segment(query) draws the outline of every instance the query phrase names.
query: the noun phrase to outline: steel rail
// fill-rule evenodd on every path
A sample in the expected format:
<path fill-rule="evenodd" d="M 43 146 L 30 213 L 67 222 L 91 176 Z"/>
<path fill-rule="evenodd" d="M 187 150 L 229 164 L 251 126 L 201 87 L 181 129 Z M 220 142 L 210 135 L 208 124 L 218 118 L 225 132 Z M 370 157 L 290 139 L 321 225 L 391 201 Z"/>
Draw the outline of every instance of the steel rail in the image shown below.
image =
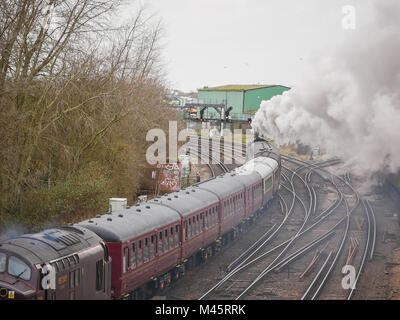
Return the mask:
<path fill-rule="evenodd" d="M 219 287 L 228 280 L 234 275 L 240 271 L 246 268 L 252 264 L 256 262 L 265 256 L 277 250 L 283 246 L 288 244 L 292 240 L 289 239 L 271 249 L 245 264 L 243 263 L 237 267 L 228 274 L 215 285 L 201 297 L 198 299 L 200 300 L 206 297 L 212 292 Z M 321 218 L 314 223 L 309 227 L 302 232 L 298 234 L 298 238 L 315 227 L 323 221 L 333 213 L 340 204 L 343 199 L 341 197 L 339 203 L 335 203 L 325 210 L 326 215 Z M 286 202 L 281 198 L 286 207 L 286 212 L 288 212 Z M 336 224 L 334 228 L 339 225 L 343 221 L 341 220 Z M 325 162 L 320 164 L 322 165 L 326 166 L 329 163 Z M 319 167 L 313 164 L 311 164 L 317 168 Z M 287 177 L 283 179 L 289 180 Z M 288 191 L 292 192 L 291 190 Z"/>
<path fill-rule="evenodd" d="M 306 291 L 303 295 L 301 299 L 301 300 L 305 300 L 305 299 L 316 282 L 325 268 L 331 256 L 333 251 L 330 251 L 329 255 L 328 253 L 328 256 L 320 269 L 314 278 L 312 282 Z"/>
<path fill-rule="evenodd" d="M 270 229 L 266 232 L 255 242 L 238 257 L 232 262 L 228 265 L 227 270 L 228 271 L 230 271 L 233 266 L 235 265 L 245 256 L 256 246 L 271 232 L 276 225 L 275 223 Z"/>
<path fill-rule="evenodd" d="M 266 275 L 274 269 L 277 264 L 277 262 L 286 252 L 292 244 L 297 238 L 304 228 L 307 222 L 311 212 L 312 206 L 312 198 L 311 191 L 309 187 L 307 182 L 296 172 L 304 169 L 304 165 L 299 167 L 294 170 L 292 170 L 282 165 L 282 169 L 283 168 L 293 173 L 292 174 L 290 181 L 294 194 L 300 202 L 305 210 L 305 217 L 303 223 L 299 229 L 294 237 L 292 237 L 288 243 L 278 255 L 256 278 L 235 300 L 239 300 Z M 310 202 L 310 206 L 307 210 L 303 202 L 299 196 L 295 194 L 295 189 L 293 181 L 295 175 L 301 180 L 308 190 Z M 292 209 L 294 204 L 295 198 L 293 198 Z"/>
<path fill-rule="evenodd" d="M 307 187 L 309 192 L 310 200 L 310 206 L 309 210 L 305 209 L 308 213 L 306 214 L 306 218 L 307 220 L 310 212 L 311 212 L 311 208 L 314 207 L 313 213 L 314 212 L 316 211 L 316 196 L 315 191 L 312 187 L 312 190 L 308 187 L 306 182 L 296 173 L 297 176 L 303 181 Z M 245 267 L 249 265 L 250 263 L 249 263 L 245 265 L 242 263 L 238 268 L 234 270 L 229 274 L 219 283 L 211 289 L 204 295 L 199 299 L 201 299 L 205 297 L 209 292 L 213 291 L 213 289 L 218 288 L 224 282 L 234 274 L 231 273 L 236 273 L 234 272 L 244 268 L 239 268 L 241 267 Z M 298 232 L 295 238 L 300 235 L 309 230 L 313 227 L 321 222 L 329 215 L 328 213 L 328 215 L 322 218 L 314 224 L 309 228 L 308 228 L 303 232 L 301 232 L 305 224 L 305 221 L 303 224 L 301 228 Z M 289 246 L 292 243 L 291 239 L 288 240 L 268 252 L 267 253 L 274 251 L 278 248 L 285 244 L 289 242 Z M 339 206 L 342 200 L 342 197 L 337 203 L 332 206 L 331 205 L 332 212 Z M 306 176 L 306 181 L 310 182 L 311 180 L 311 173 L 314 168 L 312 169 L 311 169 L 308 176 Z M 320 168 L 319 167 L 313 164 L 306 163 L 308 167 L 309 166 L 313 166 L 316 168 Z M 293 179 L 295 175 L 295 173 L 292 173 L 291 182 L 292 185 L 293 183 Z M 255 258 L 251 263 L 259 259 L 260 258 Z M 300 169 L 303 169 L 301 168 L 296 168 L 296 172 Z M 281 207 L 283 211 L 282 201 L 281 202 Z M 329 160 L 330 162 L 334 161 L 338 161 L 336 160 Z M 282 178 L 284 179 L 282 180 L 290 180 L 288 179 Z M 296 196 L 292 198 L 295 200 Z M 293 204 L 291 208 L 290 210 L 292 210 L 293 206 Z M 303 207 L 305 208 L 305 206 L 303 203 Z M 314 201 L 311 199 L 315 199 Z M 293 188 L 294 190 L 294 185 Z"/>
<path fill-rule="evenodd" d="M 342 181 L 352 190 L 355 195 L 357 200 L 355 205 L 350 211 L 346 199 L 343 199 L 346 201 L 344 201 L 346 208 L 347 213 L 346 220 L 346 227 L 340 246 L 330 267 L 322 281 L 320 285 L 314 294 L 311 299 L 313 300 L 314 299 L 318 296 L 326 282 L 335 265 L 337 260 L 340 255 L 343 248 L 343 246 L 347 237 L 349 226 L 350 221 L 349 220 L 351 214 L 358 206 L 360 202 L 360 198 L 358 194 L 354 189 L 347 181 L 340 177 L 332 174 L 333 173 L 330 173 L 332 182 L 336 187 L 338 191 L 339 190 L 338 186 L 334 183 L 334 177 Z M 303 163 L 304 161 L 296 159 L 291 159 L 291 160 Z M 329 172 L 323 169 L 319 169 L 321 170 L 329 173 Z M 289 159 L 291 158 L 289 157 L 285 157 Z"/>
<path fill-rule="evenodd" d="M 357 283 L 363 269 L 364 265 L 367 255 L 370 242 L 371 228 L 371 224 L 369 210 L 366 204 L 366 200 L 361 200 L 362 206 L 363 204 L 364 211 L 367 217 L 368 227 L 367 239 L 366 244 L 364 251 L 364 252 L 360 265 L 356 278 L 353 285 L 347 298 L 349 301 L 352 297 L 356 288 Z"/>
<path fill-rule="evenodd" d="M 286 203 L 280 195 L 279 195 L 281 198 L 283 202 L 286 209 L 285 217 L 284 218 L 279 225 L 269 237 L 256 249 L 255 249 L 253 253 L 247 257 L 237 266 L 226 275 L 216 284 L 200 297 L 198 300 L 202 300 L 205 298 L 231 278 L 234 275 L 240 271 L 244 269 L 254 262 L 258 260 L 258 258 L 253 259 L 251 263 L 246 263 L 251 257 L 253 255 L 259 251 L 264 245 L 273 239 L 290 216 L 291 212 L 291 209 L 288 209 L 288 207 Z"/>
<path fill-rule="evenodd" d="M 370 261 L 371 259 L 372 261 L 375 248 L 376 236 L 376 221 L 374 212 L 370 203 L 367 199 L 366 202 L 366 203 L 370 211 L 370 214 L 372 217 L 373 234 L 372 239 L 372 244 L 370 252 Z"/>

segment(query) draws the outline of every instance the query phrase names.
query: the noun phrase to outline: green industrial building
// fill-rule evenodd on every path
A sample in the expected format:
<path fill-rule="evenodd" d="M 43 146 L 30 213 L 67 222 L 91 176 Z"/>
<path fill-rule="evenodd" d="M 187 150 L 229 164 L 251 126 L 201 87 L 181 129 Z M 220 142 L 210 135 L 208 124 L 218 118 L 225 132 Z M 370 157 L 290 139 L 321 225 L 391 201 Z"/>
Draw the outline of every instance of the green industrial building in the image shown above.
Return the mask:
<path fill-rule="evenodd" d="M 278 85 L 224 85 L 226 86 L 210 87 L 206 87 L 198 90 L 198 101 L 205 104 L 224 104 L 227 108 L 232 107 L 230 114 L 231 119 L 236 120 L 245 120 L 259 109 L 261 101 L 271 99 L 273 96 L 280 95 L 285 91 L 290 90 L 289 87 Z M 206 119 L 217 119 L 219 116 L 215 109 L 211 108 L 207 108 L 204 112 L 203 117 Z M 200 107 L 197 111 L 199 117 L 200 111 Z"/>

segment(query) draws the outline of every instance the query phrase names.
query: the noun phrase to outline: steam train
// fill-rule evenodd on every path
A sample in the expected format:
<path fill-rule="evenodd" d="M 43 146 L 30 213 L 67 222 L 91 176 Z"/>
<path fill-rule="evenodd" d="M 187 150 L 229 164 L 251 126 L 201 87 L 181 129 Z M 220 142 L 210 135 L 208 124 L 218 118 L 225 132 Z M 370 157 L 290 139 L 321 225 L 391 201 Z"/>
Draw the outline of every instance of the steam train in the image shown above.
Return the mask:
<path fill-rule="evenodd" d="M 260 137 L 256 139 L 248 145 L 247 162 L 241 167 L 212 179 L 122 210 L 106 214 L 68 226 L 48 229 L 38 233 L 18 236 L 0 243 L 0 299 L 36 299 L 40 300 L 99 299 L 145 299 L 184 275 L 185 271 L 206 260 L 217 252 L 229 241 L 235 238 L 264 208 L 269 206 L 279 187 L 280 181 L 281 160 L 278 150 Z"/>

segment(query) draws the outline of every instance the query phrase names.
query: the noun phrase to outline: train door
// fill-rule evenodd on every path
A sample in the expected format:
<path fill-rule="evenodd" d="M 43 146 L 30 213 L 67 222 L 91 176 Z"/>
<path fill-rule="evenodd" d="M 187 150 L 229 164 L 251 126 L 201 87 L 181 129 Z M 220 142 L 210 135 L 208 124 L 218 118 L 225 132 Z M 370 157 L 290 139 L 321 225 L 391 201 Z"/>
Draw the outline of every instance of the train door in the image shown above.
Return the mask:
<path fill-rule="evenodd" d="M 105 260 L 101 259 L 96 262 L 96 284 L 95 290 L 96 288 L 96 293 L 99 293 L 105 290 L 104 271 L 104 261 Z"/>
<path fill-rule="evenodd" d="M 81 272 L 80 268 L 75 268 L 77 269 L 71 270 L 69 272 L 69 300 L 76 300 L 81 298 Z"/>

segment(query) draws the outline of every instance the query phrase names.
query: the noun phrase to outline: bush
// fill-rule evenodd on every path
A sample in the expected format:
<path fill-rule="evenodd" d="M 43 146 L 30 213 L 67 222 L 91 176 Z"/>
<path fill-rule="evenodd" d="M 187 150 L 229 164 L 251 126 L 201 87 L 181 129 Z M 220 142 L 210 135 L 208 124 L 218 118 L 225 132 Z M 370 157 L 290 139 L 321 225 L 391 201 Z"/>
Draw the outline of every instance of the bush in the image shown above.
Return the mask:
<path fill-rule="evenodd" d="M 33 190 L 25 194 L 16 212 L 5 214 L 3 229 L 16 224 L 21 225 L 27 229 L 35 231 L 48 226 L 77 222 L 90 217 L 96 214 L 105 213 L 108 208 L 108 198 L 113 194 L 113 189 L 110 176 L 104 168 L 95 163 L 91 163 L 84 168 L 78 170 L 72 174 L 64 181 L 57 182 L 49 188 L 44 186 L 37 190 Z"/>

